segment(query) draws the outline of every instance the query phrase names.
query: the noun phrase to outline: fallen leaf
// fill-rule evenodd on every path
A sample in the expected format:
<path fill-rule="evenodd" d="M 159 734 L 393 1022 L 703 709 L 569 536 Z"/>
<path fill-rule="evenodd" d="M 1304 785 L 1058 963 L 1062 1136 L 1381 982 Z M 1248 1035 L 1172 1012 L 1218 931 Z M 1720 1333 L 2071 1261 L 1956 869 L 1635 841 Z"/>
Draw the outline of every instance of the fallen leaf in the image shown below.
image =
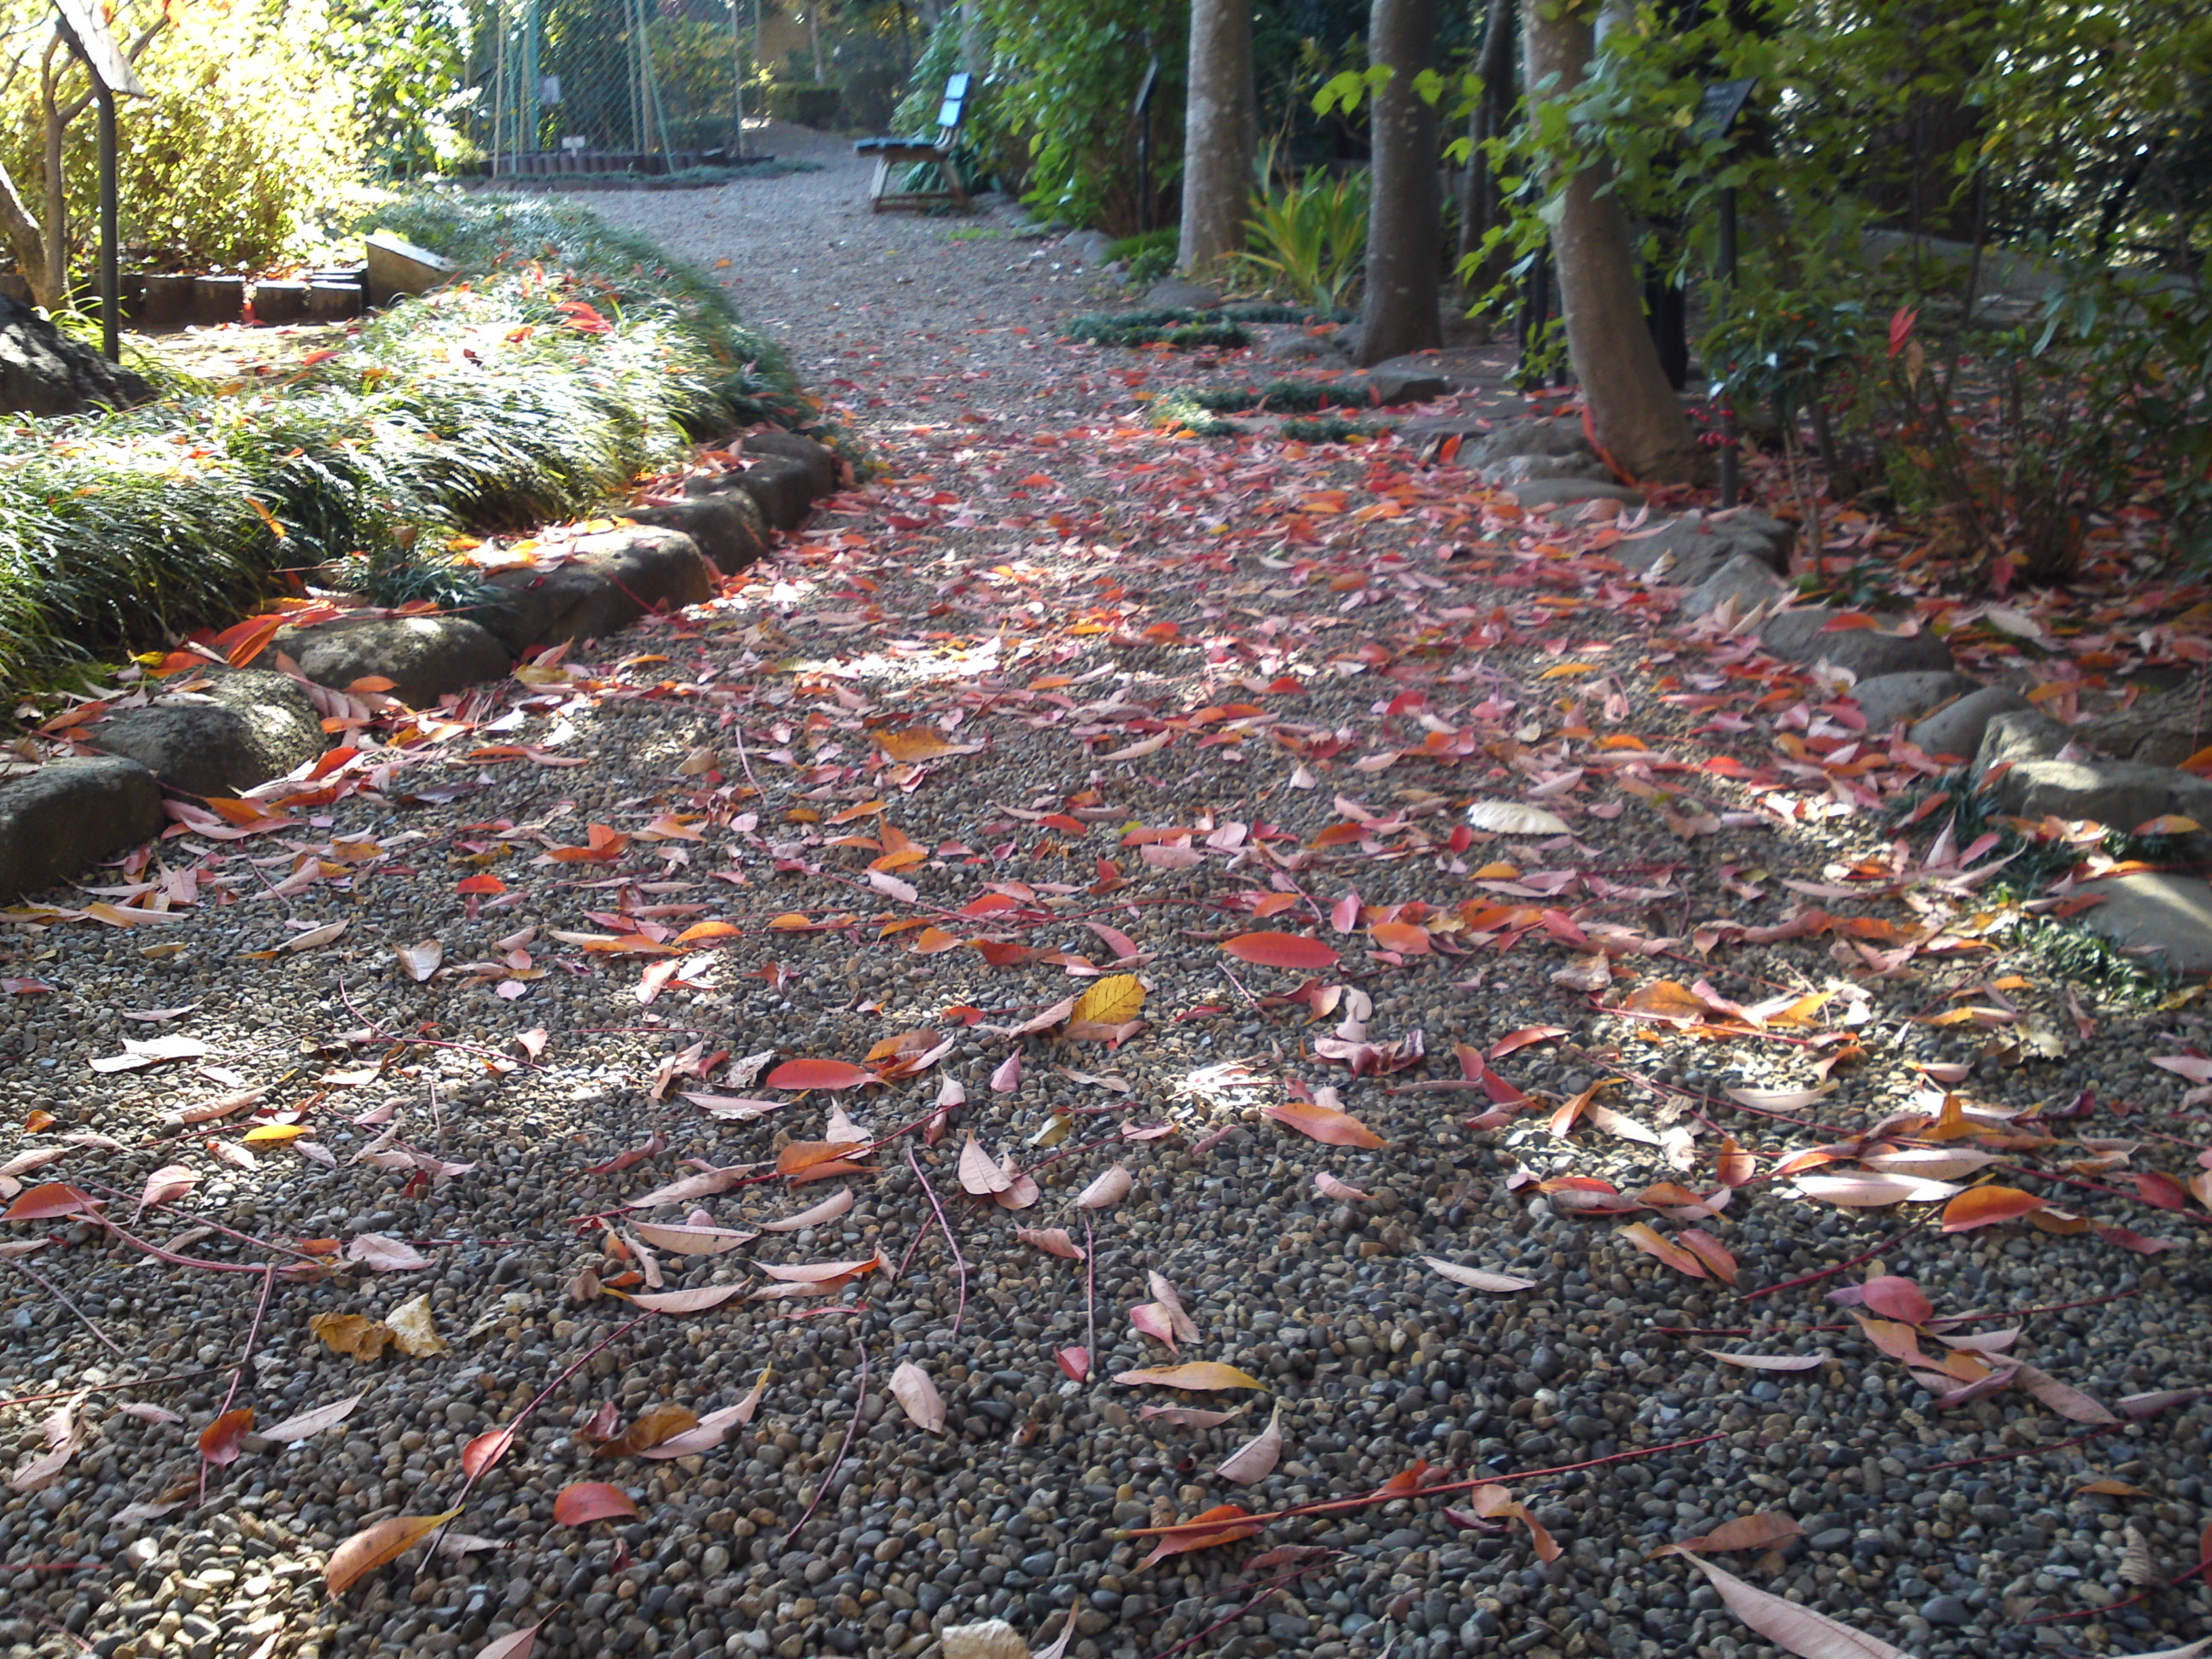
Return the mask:
<path fill-rule="evenodd" d="M 1192 1530 L 1178 1530 L 1164 1536 L 1137 1567 L 1140 1571 L 1161 1559 L 1238 1540 L 1255 1535 L 1261 1529 L 1261 1522 L 1248 1518 L 1249 1512 L 1235 1504 L 1222 1504 L 1204 1510 L 1188 1523 Z M 1152 1529 L 1137 1529 L 1136 1535 Z"/>
<path fill-rule="evenodd" d="M 673 1405 L 659 1405 L 645 1409 L 621 1433 L 595 1448 L 595 1456 L 637 1455 L 698 1427 L 701 1420 L 689 1408 Z"/>
<path fill-rule="evenodd" d="M 1365 1201 L 1370 1198 L 1370 1194 L 1342 1181 L 1327 1170 L 1316 1171 L 1314 1178 L 1315 1187 L 1324 1195 L 1346 1201 Z"/>
<path fill-rule="evenodd" d="M 1266 1385 L 1237 1368 L 1216 1362 L 1194 1362 L 1170 1367 L 1133 1370 L 1115 1374 L 1114 1382 L 1134 1385 L 1156 1385 L 1189 1390 L 1247 1389 L 1266 1391 Z"/>
<path fill-rule="evenodd" d="M 1283 1437 L 1279 1425 L 1281 1401 L 1277 1400 L 1266 1428 L 1259 1435 L 1231 1454 L 1218 1468 L 1216 1473 L 1224 1479 L 1240 1484 L 1248 1484 L 1265 1479 L 1278 1465 L 1283 1449 Z"/>
<path fill-rule="evenodd" d="M 1465 812 L 1465 822 L 1476 830 L 1511 836 L 1556 836 L 1568 834 L 1571 828 L 1563 819 L 1545 809 L 1505 801 L 1480 801 L 1471 804 Z"/>
<path fill-rule="evenodd" d="M 785 1232 L 799 1231 L 839 1217 L 850 1209 L 854 1200 L 850 1188 L 843 1188 L 809 1208 L 788 1217 L 763 1223 L 761 1230 L 767 1232 Z"/>
<path fill-rule="evenodd" d="M 1748 1628 L 1802 1659 L 1912 1659 L 1909 1654 L 1814 1610 L 1765 1592 L 1696 1555 L 1685 1552 L 1681 1557 L 1701 1571 L 1719 1592 L 1729 1608 Z"/>
<path fill-rule="evenodd" d="M 1137 1018 L 1146 999 L 1146 988 L 1134 975 L 1122 974 L 1100 979 L 1079 997 L 1070 1018 L 1072 1024 L 1119 1025 Z"/>
<path fill-rule="evenodd" d="M 928 1433 L 941 1434 L 945 1431 L 946 1411 L 940 1395 L 927 1373 L 913 1361 L 902 1361 L 895 1370 L 886 1387 L 911 1422 Z"/>
<path fill-rule="evenodd" d="M 366 1395 L 360 1393 L 291 1417 L 258 1431 L 261 1438 L 288 1444 L 300 1442 L 344 1420 Z"/>
<path fill-rule="evenodd" d="M 784 1062 L 768 1075 L 765 1086 L 792 1091 L 826 1090 L 841 1091 L 864 1086 L 881 1081 L 877 1073 L 864 1067 L 836 1060 L 804 1059 Z"/>
<path fill-rule="evenodd" d="M 1879 1207 L 1904 1202 L 1923 1203 L 1938 1201 L 1955 1196 L 1961 1189 L 1947 1182 L 1913 1176 L 1874 1173 L 1831 1175 L 1804 1175 L 1793 1177 L 1797 1187 L 1808 1196 L 1838 1206 L 1855 1207 Z"/>
<path fill-rule="evenodd" d="M 640 1513 L 634 1501 L 619 1488 L 604 1482 L 572 1483 L 557 1495 L 553 1510 L 556 1521 L 570 1528 L 585 1525 L 595 1521 L 623 1516 L 635 1517 Z"/>
<path fill-rule="evenodd" d="M 1430 1255 L 1424 1255 L 1422 1260 L 1436 1272 L 1454 1282 L 1486 1291 L 1503 1294 L 1532 1288 L 1537 1281 L 1511 1275 L 1466 1267 Z"/>
<path fill-rule="evenodd" d="M 957 1165 L 957 1176 L 962 1188 L 974 1195 L 988 1196 L 1007 1191 L 1012 1185 L 1012 1178 L 1005 1172 L 1001 1165 L 981 1147 L 970 1129 L 960 1154 Z"/>
<path fill-rule="evenodd" d="M 442 943 L 434 938 L 408 946 L 395 947 L 395 955 L 410 978 L 418 982 L 427 981 L 433 976 L 443 961 L 444 949 Z"/>
<path fill-rule="evenodd" d="M 1378 1149 L 1388 1144 L 1357 1119 L 1346 1114 L 1316 1102 L 1291 1100 L 1261 1107 L 1261 1115 L 1282 1123 L 1321 1143 L 1340 1146 Z"/>
<path fill-rule="evenodd" d="M 1125 1166 L 1116 1164 L 1093 1179 L 1075 1200 L 1075 1207 L 1081 1209 L 1099 1209 L 1111 1207 L 1126 1198 L 1133 1188 L 1133 1177 Z"/>
<path fill-rule="evenodd" d="M 1317 972 L 1334 965 L 1341 960 L 1340 954 L 1324 942 L 1304 935 L 1275 932 L 1259 932 L 1242 934 L 1224 941 L 1221 948 L 1239 959 L 1257 964 Z"/>
<path fill-rule="evenodd" d="M 1801 1371 L 1816 1368 L 1827 1362 L 1824 1355 L 1774 1355 L 1747 1353 L 1728 1353 L 1699 1347 L 1697 1351 L 1721 1362 L 1746 1369 L 1782 1371 Z"/>
<path fill-rule="evenodd" d="M 342 1594 L 365 1575 L 396 1559 L 439 1527 L 462 1512 L 457 1508 L 435 1516 L 396 1516 L 377 1523 L 348 1538 L 331 1553 L 325 1567 L 325 1577 L 331 1594 Z"/>
<path fill-rule="evenodd" d="M 365 1363 L 378 1360 L 386 1345 L 393 1340 L 396 1334 L 382 1322 L 349 1313 L 323 1313 L 309 1318 L 309 1330 L 333 1351 Z"/>
<path fill-rule="evenodd" d="M 716 1307 L 744 1293 L 746 1287 L 741 1284 L 707 1285 L 671 1291 L 631 1295 L 632 1304 L 649 1311 L 674 1315 L 700 1312 Z"/>
<path fill-rule="evenodd" d="M 363 1233 L 349 1241 L 344 1252 L 345 1259 L 384 1272 L 411 1271 L 430 1267 L 432 1261 L 404 1242 L 381 1234 Z"/>
<path fill-rule="evenodd" d="M 2018 1218 L 2046 1207 L 2043 1200 L 2022 1190 L 2001 1185 L 1984 1185 L 1960 1193 L 1946 1206 L 1942 1214 L 1942 1231 L 1948 1234 Z"/>
<path fill-rule="evenodd" d="M 636 1237 L 650 1247 L 679 1255 L 721 1254 L 750 1242 L 760 1235 L 757 1232 L 704 1226 L 637 1223 L 631 1227 Z"/>
<path fill-rule="evenodd" d="M 10 1222 L 45 1220 L 95 1209 L 95 1202 L 81 1190 L 65 1182 L 46 1182 L 27 1190 L 17 1197 L 0 1219 Z"/>
<path fill-rule="evenodd" d="M 1803 1534 L 1804 1528 L 1795 1518 L 1778 1511 L 1763 1511 L 1727 1521 L 1708 1533 L 1666 1546 L 1653 1553 L 1658 1556 L 1706 1550 L 1723 1553 L 1768 1548 Z"/>
<path fill-rule="evenodd" d="M 1637 1222 L 1621 1227 L 1618 1235 L 1635 1247 L 1688 1277 L 1703 1279 L 1711 1277 L 1699 1256 L 1660 1234 L 1647 1223 Z"/>
<path fill-rule="evenodd" d="M 1017 1228 L 1014 1232 L 1018 1241 L 1056 1256 L 1079 1261 L 1086 1260 L 1085 1249 L 1075 1244 L 1065 1228 Z"/>
<path fill-rule="evenodd" d="M 541 1621 L 495 1639 L 478 1650 L 473 1659 L 530 1659 L 538 1632 L 543 1627 Z"/>
<path fill-rule="evenodd" d="M 435 1329 L 428 1293 L 415 1297 L 391 1311 L 384 1322 L 396 1346 L 404 1353 L 416 1358 L 429 1357 L 447 1351 L 447 1346 Z"/>

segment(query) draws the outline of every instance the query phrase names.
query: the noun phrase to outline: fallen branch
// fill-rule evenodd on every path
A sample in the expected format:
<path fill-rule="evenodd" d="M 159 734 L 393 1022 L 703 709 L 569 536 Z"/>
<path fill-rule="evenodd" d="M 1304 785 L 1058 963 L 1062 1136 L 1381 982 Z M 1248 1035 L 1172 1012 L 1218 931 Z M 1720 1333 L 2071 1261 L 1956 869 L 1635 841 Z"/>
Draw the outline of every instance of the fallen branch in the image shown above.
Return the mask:
<path fill-rule="evenodd" d="M 253 1352 L 278 1270 L 274 1263 L 261 1267 L 264 1281 L 241 1353 L 215 1420 L 218 1422 L 231 1410 Z M 204 1449 L 200 1458 L 198 1506 L 204 1507 L 207 1500 L 207 1478 L 210 1462 Z"/>
<path fill-rule="evenodd" d="M 784 1536 L 782 1542 L 787 1546 L 805 1526 L 827 1496 L 855 1437 L 866 1406 L 869 1358 L 867 1350 L 864 1343 L 860 1349 L 858 1393 L 853 1415 L 837 1453 L 818 1486 L 816 1494 L 799 1519 Z"/>

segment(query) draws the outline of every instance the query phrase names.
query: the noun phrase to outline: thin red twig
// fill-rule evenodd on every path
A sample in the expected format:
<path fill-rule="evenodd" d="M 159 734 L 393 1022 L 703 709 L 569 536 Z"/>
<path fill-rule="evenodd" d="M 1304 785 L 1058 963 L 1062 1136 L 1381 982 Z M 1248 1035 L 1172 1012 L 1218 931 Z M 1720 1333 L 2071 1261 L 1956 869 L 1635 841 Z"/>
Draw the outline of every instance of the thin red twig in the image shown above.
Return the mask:
<path fill-rule="evenodd" d="M 1227 1626 L 1262 1604 L 1279 1589 L 1340 1556 L 1340 1553 L 1334 1553 L 1326 1560 L 1309 1561 L 1258 1586 L 1258 1594 L 1224 1617 L 1182 1641 L 1154 1656 L 1152 1659 L 1171 1659 Z"/>
<path fill-rule="evenodd" d="M 858 1397 L 846 1434 L 836 1455 L 818 1486 L 815 1496 L 799 1518 L 785 1535 L 782 1542 L 787 1545 L 805 1526 L 827 1496 L 854 1439 L 866 1405 L 869 1363 L 868 1351 L 863 1343 L 860 1352 Z"/>
<path fill-rule="evenodd" d="M 1907 1227 L 1869 1249 L 1848 1260 L 1806 1275 L 1746 1293 L 1741 1299 L 1747 1302 L 1820 1281 L 1875 1258 L 1909 1237 L 1924 1224 L 1927 1218 L 1923 1217 Z"/>
<path fill-rule="evenodd" d="M 2086 1433 L 2062 1441 L 2032 1446 L 2014 1450 L 1926 1466 L 1920 1472 L 1929 1472 L 1967 1467 L 2035 1455 L 2064 1449 L 2087 1443 L 2126 1425 L 2119 1423 L 2100 1425 Z"/>
<path fill-rule="evenodd" d="M 1096 1294 L 1095 1290 L 1097 1250 L 1095 1242 L 1095 1232 L 1091 1213 L 1086 1210 L 1084 1216 L 1085 1227 L 1085 1264 L 1086 1371 L 1097 1363 Z"/>
<path fill-rule="evenodd" d="M 10 1258 L 13 1264 L 42 1286 L 79 1321 L 94 1337 L 118 1358 L 127 1361 L 130 1356 L 103 1332 L 90 1317 L 53 1283 L 18 1258 Z"/>
<path fill-rule="evenodd" d="M 233 1371 L 231 1380 L 216 1418 L 218 1421 L 231 1410 L 255 1347 L 264 1316 L 270 1302 L 278 1269 L 276 1264 L 265 1264 L 261 1269 L 264 1281 L 239 1362 Z M 199 1465 L 198 1506 L 205 1506 L 210 1460 L 204 1450 Z"/>
<path fill-rule="evenodd" d="M 967 1290 L 967 1272 L 964 1260 L 947 1218 L 912 1146 L 909 1142 L 904 1149 L 914 1171 L 946 1238 L 955 1262 L 957 1276 L 957 1297 L 951 1332 L 957 1337 L 963 1320 Z"/>

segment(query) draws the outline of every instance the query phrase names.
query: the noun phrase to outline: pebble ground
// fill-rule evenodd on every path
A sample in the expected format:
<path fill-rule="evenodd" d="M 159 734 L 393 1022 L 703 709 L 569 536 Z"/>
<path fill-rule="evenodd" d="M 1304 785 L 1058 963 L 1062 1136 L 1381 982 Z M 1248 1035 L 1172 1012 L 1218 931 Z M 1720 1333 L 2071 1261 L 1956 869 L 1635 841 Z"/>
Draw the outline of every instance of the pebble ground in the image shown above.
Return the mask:
<path fill-rule="evenodd" d="M 2198 1559 L 2212 1402 L 2188 1397 L 2113 1426 L 2068 1419 L 2019 1387 L 1945 1410 L 1825 1294 L 1885 1269 L 2095 1401 L 2212 1385 L 2200 1204 L 2145 1205 L 2136 1174 L 2200 1172 L 2191 1080 L 2147 1062 L 2205 1042 L 2201 1006 L 2082 966 L 2003 904 L 1915 884 L 1819 902 L 1898 927 L 1941 917 L 1960 944 L 1881 967 L 1836 934 L 1741 942 L 1888 851 L 1892 831 L 1789 743 L 1838 729 L 1822 687 L 1686 626 L 1577 532 L 1551 556 L 1405 447 L 1202 443 L 1147 428 L 1133 392 L 1246 368 L 1058 344 L 1087 281 L 1011 223 L 870 216 L 861 167 L 825 145 L 823 173 L 593 204 L 710 266 L 884 464 L 711 608 L 571 653 L 567 682 L 494 688 L 465 709 L 479 724 L 280 831 L 234 842 L 180 836 L 94 887 L 167 880 L 175 924 L 22 923 L 0 934 L 0 973 L 52 988 L 6 998 L 4 1091 L 19 1182 L 72 1182 L 173 1263 L 66 1217 L 5 1230 L 45 1246 L 0 1267 L 0 1385 L 20 1482 L 0 1499 L 0 1650 L 128 1659 L 464 1655 L 532 1624 L 541 1655 L 933 1655 L 941 1626 L 1001 1616 L 1042 1647 L 1074 1610 L 1073 1655 L 1734 1657 L 1772 1653 L 1666 1545 L 1761 1510 L 1802 1523 L 1777 1558 L 1720 1557 L 1752 1582 L 1924 1656 L 2148 1652 L 2208 1628 Z M 1930 1102 L 1926 1064 L 1960 1069 L 2013 1181 L 2081 1215 L 2181 1243 L 2159 1255 L 2015 1223 L 1945 1235 L 1929 1205 L 1850 1210 L 1798 1196 L 1774 1164 Z M 1649 1453 L 1515 1485 L 1562 1551 L 1551 1563 L 1441 1498 L 1398 1499 L 1146 1566 L 1127 1527 L 1358 1494 L 1425 1462 L 1462 1480 Z M 824 1297 L 646 1316 L 597 1288 L 638 1267 L 597 1220 L 757 1227 L 844 1191 L 844 1212 L 723 1255 L 655 1255 L 666 1289 L 770 1284 L 754 1266 L 882 1260 Z M 1741 1265 L 1735 1288 L 1655 1261 L 1551 1178 L 1714 1188 L 1723 1135 L 1758 1160 L 1710 1231 Z M 1401 1069 L 1354 1077 L 1291 970 L 1239 963 L 1219 941 L 1258 928 L 1328 940 Z M 1143 1411 L 1260 1400 L 1114 1382 L 1115 1373 L 1190 1359 L 1240 1366 L 1283 1402 L 1281 1461 L 1247 1486 L 1215 1472 L 1267 1413 L 1194 1428 Z M 758 1175 L 791 1144 L 885 1135 L 928 1115 L 948 1078 L 965 1091 L 941 1139 L 895 1139 L 840 1181 L 757 1180 L 642 1211 L 627 1201 L 703 1170 Z M 1121 1048 L 994 1033 L 1087 986 L 1121 948 L 1093 923 L 1138 946 L 1146 1025 Z M 1831 991 L 1809 1022 L 1730 1036 L 1611 1013 L 1636 987 L 1702 978 L 1735 1002 Z M 919 1079 L 831 1099 L 769 1089 L 745 1056 L 843 1060 L 914 1030 L 952 1043 Z M 736 1406 L 766 1374 L 756 1417 L 715 1449 L 662 1462 L 594 1453 L 594 1415 Z M 407 1556 L 336 1595 L 323 1582 L 332 1549 L 374 1522 L 456 1505 L 465 1553 Z M 331 1351 L 308 1322 L 426 1298 L 445 1352 L 362 1361 Z M 362 1393 L 344 1422 L 289 1447 L 248 1434 L 234 1462 L 203 1468 L 194 1438 L 231 1397 L 258 1425 Z M 1547 1105 L 1488 1129 L 1454 1053 L 1557 1026 L 1494 1064 Z M 1259 1114 L 1298 1086 L 1334 1089 L 1381 1147 L 1324 1146 Z M 1478 798 L 1544 805 L 1572 830 L 1450 846 L 1461 808 Z M 1348 892 L 1433 925 L 1431 951 L 1393 958 L 1329 914 Z M 956 1159 L 969 1132 L 1036 1182 L 1019 1212 L 963 1193 Z M 427 1267 L 270 1273 L 368 1232 L 404 1243 Z M 463 1496 L 462 1448 L 553 1386 L 504 1459 Z M 1551 1105 L 1615 1078 L 1597 1097 L 1651 1137 L 1547 1127 Z M 1174 1355 L 1130 1322 L 1166 1278 L 1198 1332 Z M 564 1526 L 554 1499 L 583 1480 L 619 1486 L 636 1516 Z M 672 958 L 586 948 L 717 921 L 735 927 Z M 45 1446 L 56 1392 L 70 1397 L 74 1456 L 48 1485 L 20 1472 Z M 946 1418 L 929 1434 L 884 1389 L 902 1362 L 927 1373 Z M 899 765 L 869 735 L 924 724 L 969 752 Z M 922 923 L 1048 953 L 997 968 L 970 946 L 919 954 Z M 129 1072 L 90 1064 L 165 1036 L 205 1052 Z M 1463 1289 L 1424 1256 L 1533 1280 L 1510 1295 Z M 1449 925 L 1471 898 L 1529 912 L 1486 939 Z M 1119 1206 L 1085 1212 L 1072 1200 L 1115 1162 L 1134 1178 Z M 639 837 L 597 862 L 553 860 L 597 824 Z M 196 1184 L 132 1219 L 149 1174 L 176 1165 Z M 714 1118 L 687 1093 L 783 1102 L 761 1118 Z M 1087 1264 L 1021 1243 L 1014 1227 L 1066 1227 Z M 1743 1370 L 1711 1351 L 1811 1357 L 1808 1370 Z M 1746 1109 L 1723 1091 L 1817 1089 L 1821 1099 Z M 393 953 L 434 939 L 446 966 L 418 983 Z M 871 884 L 893 824 L 922 855 Z M 188 1127 L 179 1113 L 258 1090 L 254 1103 Z M 341 919 L 332 944 L 257 956 Z M 1248 1570 L 1272 1543 L 1325 1552 Z"/>

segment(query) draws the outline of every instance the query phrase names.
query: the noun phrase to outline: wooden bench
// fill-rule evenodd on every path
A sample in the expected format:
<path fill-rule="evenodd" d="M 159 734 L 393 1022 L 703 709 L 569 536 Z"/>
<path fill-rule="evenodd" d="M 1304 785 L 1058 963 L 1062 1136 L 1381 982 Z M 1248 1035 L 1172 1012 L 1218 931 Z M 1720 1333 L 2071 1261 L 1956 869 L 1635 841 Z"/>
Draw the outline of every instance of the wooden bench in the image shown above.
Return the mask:
<path fill-rule="evenodd" d="M 879 212 L 887 208 L 919 208 L 949 201 L 965 211 L 970 204 L 953 159 L 972 77 L 964 72 L 949 76 L 939 113 L 936 134 L 931 138 L 873 137 L 856 142 L 856 153 L 876 157 L 877 164 L 870 190 L 872 211 Z M 944 189 L 895 191 L 890 187 L 894 168 L 935 164 L 945 185 Z"/>

